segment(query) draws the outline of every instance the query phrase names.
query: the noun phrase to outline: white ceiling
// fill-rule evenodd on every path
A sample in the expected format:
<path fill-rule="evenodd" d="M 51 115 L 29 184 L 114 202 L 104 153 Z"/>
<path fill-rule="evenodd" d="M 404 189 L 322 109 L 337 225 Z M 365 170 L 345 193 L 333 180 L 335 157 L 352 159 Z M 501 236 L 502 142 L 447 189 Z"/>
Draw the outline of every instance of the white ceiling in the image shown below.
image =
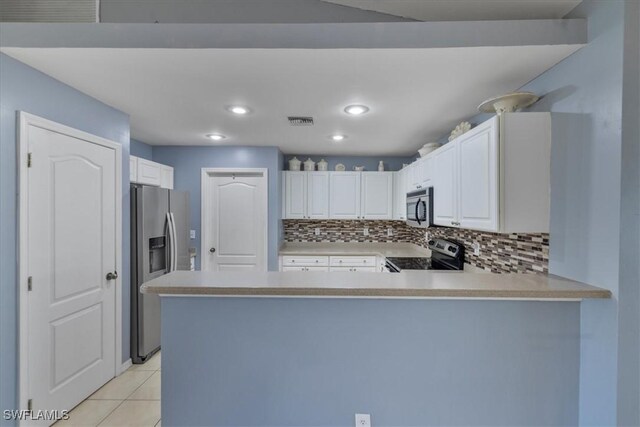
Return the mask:
<path fill-rule="evenodd" d="M 326 2 L 378 12 L 424 21 L 457 21 L 490 20 L 548 19 L 562 18 L 583 0 L 322 0 Z"/>
<path fill-rule="evenodd" d="M 339 49 L 334 50 L 262 49 L 79 49 L 2 48 L 3 52 L 130 115 L 132 137 L 154 145 L 216 145 L 203 136 L 217 131 L 229 137 L 222 144 L 278 146 L 284 153 L 386 155 L 410 155 L 426 142 L 434 140 L 449 132 L 459 122 L 475 114 L 477 105 L 484 99 L 515 90 L 572 53 L 580 47 L 560 45 L 556 46 L 496 47 L 431 49 Z M 315 118 L 314 127 L 291 127 L 286 120 L 287 115 L 309 115 Z M 348 117 L 342 112 L 345 105 L 361 102 L 372 110 L 362 117 Z M 250 116 L 235 117 L 224 109 L 230 104 L 244 104 L 254 109 Z M 327 138 L 336 132 L 346 133 L 349 138 L 339 144 Z"/>

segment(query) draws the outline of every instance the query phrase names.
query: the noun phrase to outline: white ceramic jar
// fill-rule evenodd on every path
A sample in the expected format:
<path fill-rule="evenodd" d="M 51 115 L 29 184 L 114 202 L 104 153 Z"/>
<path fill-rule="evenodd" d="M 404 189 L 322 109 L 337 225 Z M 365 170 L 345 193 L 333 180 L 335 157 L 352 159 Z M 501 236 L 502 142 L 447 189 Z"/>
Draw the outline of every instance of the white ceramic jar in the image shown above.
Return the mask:
<path fill-rule="evenodd" d="M 314 171 L 315 169 L 315 162 L 309 158 L 304 162 L 304 170 L 307 171 Z"/>
<path fill-rule="evenodd" d="M 289 160 L 289 170 L 292 171 L 300 171 L 301 163 L 302 162 L 295 157 Z"/>
<path fill-rule="evenodd" d="M 323 159 L 322 159 L 317 163 L 317 167 L 318 171 L 327 171 L 328 169 L 328 162 L 327 162 Z"/>

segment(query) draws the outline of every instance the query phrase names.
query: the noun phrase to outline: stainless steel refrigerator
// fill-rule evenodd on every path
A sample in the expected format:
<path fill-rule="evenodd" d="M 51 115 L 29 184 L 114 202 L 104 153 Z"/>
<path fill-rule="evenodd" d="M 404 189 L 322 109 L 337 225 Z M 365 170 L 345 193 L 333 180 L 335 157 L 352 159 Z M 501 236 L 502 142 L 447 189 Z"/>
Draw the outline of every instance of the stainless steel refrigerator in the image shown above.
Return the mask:
<path fill-rule="evenodd" d="M 143 283 L 172 271 L 190 269 L 189 240 L 190 217 L 189 200 L 189 193 L 147 186 L 131 185 L 131 357 L 133 363 L 143 363 L 160 349 L 160 300 L 157 294 L 141 294 L 140 288 Z"/>

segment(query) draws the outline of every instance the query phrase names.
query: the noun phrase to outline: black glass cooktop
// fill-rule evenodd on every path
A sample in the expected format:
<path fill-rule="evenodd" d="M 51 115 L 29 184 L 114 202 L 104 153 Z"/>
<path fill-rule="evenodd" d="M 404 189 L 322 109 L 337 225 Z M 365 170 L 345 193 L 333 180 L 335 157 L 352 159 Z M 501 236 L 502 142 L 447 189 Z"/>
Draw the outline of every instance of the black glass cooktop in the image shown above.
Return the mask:
<path fill-rule="evenodd" d="M 399 270 L 428 270 L 433 268 L 430 258 L 422 257 L 389 257 L 391 258 L 386 258 L 387 262 L 391 264 Z"/>

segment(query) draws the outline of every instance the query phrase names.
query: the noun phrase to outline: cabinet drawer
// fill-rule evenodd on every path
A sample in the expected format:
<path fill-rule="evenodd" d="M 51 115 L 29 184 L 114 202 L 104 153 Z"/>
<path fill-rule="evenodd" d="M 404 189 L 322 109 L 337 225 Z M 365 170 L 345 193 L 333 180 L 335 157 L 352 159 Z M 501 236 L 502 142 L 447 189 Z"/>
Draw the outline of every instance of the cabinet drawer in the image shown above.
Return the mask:
<path fill-rule="evenodd" d="M 372 266 L 373 267 L 360 267 L 356 266 L 350 267 L 342 266 L 344 267 L 336 267 L 332 266 L 329 271 L 332 272 L 375 272 L 377 271 L 376 267 Z"/>
<path fill-rule="evenodd" d="M 283 261 L 283 266 L 329 266 L 329 261 L 328 257 L 324 256 L 283 256 L 282 263 Z"/>
<path fill-rule="evenodd" d="M 338 267 L 341 266 L 361 266 L 365 267 L 369 266 L 375 268 L 376 264 L 376 256 L 330 256 L 330 265 Z"/>
<path fill-rule="evenodd" d="M 330 268 L 326 267 L 306 266 L 285 266 L 287 267 L 282 267 L 282 271 L 285 272 L 295 271 L 312 272 L 328 272 Z"/>

